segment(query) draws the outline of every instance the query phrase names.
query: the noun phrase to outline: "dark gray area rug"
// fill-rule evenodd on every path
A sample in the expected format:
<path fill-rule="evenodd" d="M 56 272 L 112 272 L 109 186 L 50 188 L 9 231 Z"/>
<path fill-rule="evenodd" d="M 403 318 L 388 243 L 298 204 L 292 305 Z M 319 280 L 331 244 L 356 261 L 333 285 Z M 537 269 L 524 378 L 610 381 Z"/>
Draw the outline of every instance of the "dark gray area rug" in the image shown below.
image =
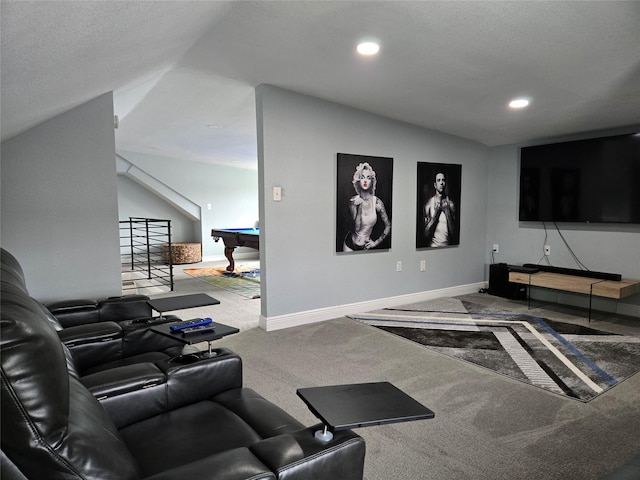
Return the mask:
<path fill-rule="evenodd" d="M 349 316 L 354 319 L 424 346 L 437 352 L 487 368 L 495 372 L 557 394 L 587 402 L 640 371 L 640 338 L 614 334 L 583 326 L 556 321 L 526 314 L 495 310 L 464 299 L 445 297 L 439 299 L 388 309 L 377 310 Z"/>

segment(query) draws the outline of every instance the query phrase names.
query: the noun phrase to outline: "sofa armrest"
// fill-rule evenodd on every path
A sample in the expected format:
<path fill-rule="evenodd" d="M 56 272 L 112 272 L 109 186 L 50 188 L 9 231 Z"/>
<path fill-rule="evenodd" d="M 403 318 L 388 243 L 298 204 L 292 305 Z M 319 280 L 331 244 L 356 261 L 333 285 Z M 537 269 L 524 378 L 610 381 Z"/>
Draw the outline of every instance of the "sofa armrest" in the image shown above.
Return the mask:
<path fill-rule="evenodd" d="M 120 322 L 126 320 L 142 317 L 152 317 L 152 307 L 145 302 L 150 299 L 147 295 L 134 294 L 115 297 L 102 298 L 97 301 L 97 307 L 99 314 L 100 321 L 111 321 Z"/>
<path fill-rule="evenodd" d="M 262 438 L 269 438 L 299 431 L 304 428 L 303 424 L 275 404 L 269 401 L 252 389 L 247 387 L 227 390 L 210 399 L 223 406 L 238 416 L 254 430 Z"/>
<path fill-rule="evenodd" d="M 130 392 L 148 388 L 166 383 L 166 376 L 155 364 L 146 362 L 118 367 L 102 371 L 87 375 L 81 378 L 81 381 L 99 401 L 112 397 L 122 395 Z"/>
<path fill-rule="evenodd" d="M 99 322 L 99 313 L 97 307 L 97 302 L 92 300 L 80 299 L 69 300 L 56 302 L 45 305 L 48 309 L 56 318 L 61 325 L 65 328 L 85 324 L 89 324 Z"/>
<path fill-rule="evenodd" d="M 187 478 L 196 478 L 204 480 L 254 480 L 265 479 L 292 480 L 325 479 L 362 480 L 364 467 L 365 444 L 363 439 L 349 430 L 338 432 L 331 442 L 324 443 L 313 438 L 313 429 L 305 429 L 292 436 L 285 435 L 264 440 L 255 444 L 249 448 L 238 448 L 219 453 L 145 478 L 145 480 L 181 480 Z"/>
<path fill-rule="evenodd" d="M 169 410 L 210 398 L 222 392 L 232 389 L 240 388 L 242 384 L 242 362 L 240 357 L 229 349 L 223 348 L 212 349 L 216 356 L 207 359 L 206 353 L 194 353 L 156 362 L 156 365 L 167 375 L 167 394 Z"/>
<path fill-rule="evenodd" d="M 81 381 L 96 398 L 107 412 L 117 428 L 122 428 L 127 425 L 166 411 L 166 375 L 155 364 L 147 362 L 119 367 L 98 372 L 81 377 Z"/>
<path fill-rule="evenodd" d="M 122 329 L 116 322 L 100 322 L 96 323 L 75 326 L 64 329 L 58 332 L 59 338 L 70 350 L 76 362 L 76 366 L 80 372 L 95 365 L 122 358 L 123 353 L 122 340 Z"/>
<path fill-rule="evenodd" d="M 59 339 L 70 348 L 78 345 L 90 343 L 98 343 L 110 340 L 116 338 L 121 338 L 123 333 L 122 328 L 116 322 L 102 322 L 104 323 L 79 325 L 72 327 L 66 328 L 58 332 Z"/>
<path fill-rule="evenodd" d="M 110 297 L 97 300 L 78 299 L 66 300 L 45 305 L 57 319 L 64 328 L 85 324 L 109 321 L 117 322 L 142 317 L 150 317 L 153 309 L 145 302 L 150 298 L 145 295 L 136 294 L 114 297 Z"/>
<path fill-rule="evenodd" d="M 157 325 L 179 321 L 182 319 L 174 315 L 167 315 L 162 317 L 140 317 L 118 322 L 123 331 L 123 355 L 129 356 L 152 351 L 162 351 L 169 348 L 183 346 L 183 343 L 170 337 L 153 332 L 150 328 Z"/>
<path fill-rule="evenodd" d="M 364 439 L 350 430 L 335 431 L 333 439 L 327 442 L 316 439 L 313 432 L 323 428 L 322 424 L 288 434 L 268 438 L 256 443 L 250 447 L 251 452 L 275 473 L 277 479 L 286 480 L 302 480 L 312 478 L 334 478 L 344 480 L 359 480 L 363 478 L 365 452 L 365 444 Z"/>
<path fill-rule="evenodd" d="M 201 354 L 188 354 L 160 361 L 154 364 L 144 363 L 115 368 L 82 377 L 82 382 L 95 395 L 101 394 L 100 402 L 107 411 L 117 428 L 121 428 L 154 415 L 204 400 L 208 400 L 216 394 L 229 389 L 238 388 L 242 382 L 242 367 L 240 357 L 226 348 L 214 349 L 217 355 L 211 358 L 203 358 Z"/>

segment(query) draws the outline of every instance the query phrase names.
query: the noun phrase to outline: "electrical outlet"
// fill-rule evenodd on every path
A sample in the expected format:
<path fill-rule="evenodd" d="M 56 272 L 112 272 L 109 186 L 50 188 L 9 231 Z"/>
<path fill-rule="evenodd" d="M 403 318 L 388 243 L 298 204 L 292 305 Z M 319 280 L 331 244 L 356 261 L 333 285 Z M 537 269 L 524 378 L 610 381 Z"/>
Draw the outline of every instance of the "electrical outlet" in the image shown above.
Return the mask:
<path fill-rule="evenodd" d="M 544 248 L 544 252 L 545 256 L 549 256 L 551 251 L 551 249 L 550 245 L 545 245 Z"/>
<path fill-rule="evenodd" d="M 493 252 L 495 253 L 499 253 L 499 244 L 493 244 Z"/>
<path fill-rule="evenodd" d="M 396 267 L 396 271 L 398 272 L 402 271 L 402 263 L 401 261 L 397 261 Z"/>
<path fill-rule="evenodd" d="M 420 261 L 420 265 L 419 267 L 421 272 L 427 271 L 426 270 L 426 260 L 422 260 Z"/>

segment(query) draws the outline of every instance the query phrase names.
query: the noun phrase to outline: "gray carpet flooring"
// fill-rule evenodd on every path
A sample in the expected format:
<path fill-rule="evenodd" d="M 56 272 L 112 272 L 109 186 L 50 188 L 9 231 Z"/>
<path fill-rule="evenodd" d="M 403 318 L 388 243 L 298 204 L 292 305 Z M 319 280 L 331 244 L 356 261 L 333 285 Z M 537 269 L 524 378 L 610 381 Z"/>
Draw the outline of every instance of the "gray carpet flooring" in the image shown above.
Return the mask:
<path fill-rule="evenodd" d="M 207 292 L 224 301 L 212 309 L 217 320 L 233 324 L 237 312 L 242 331 L 219 341 L 217 345 L 231 348 L 243 357 L 245 385 L 253 388 L 307 425 L 314 425 L 318 421 L 295 394 L 297 388 L 324 385 L 380 381 L 389 381 L 434 411 L 435 419 L 356 429 L 367 443 L 365 474 L 366 480 L 406 480 L 426 479 L 449 480 L 485 479 L 502 480 L 552 480 L 639 479 L 640 466 L 640 375 L 635 375 L 591 401 L 584 403 L 557 395 L 430 350 L 407 340 L 347 318 L 342 318 L 268 333 L 256 327 L 260 300 L 248 300 L 233 294 L 223 298 L 223 293 L 210 288 Z M 620 334 L 640 336 L 640 321 L 601 316 L 590 324 L 596 328 Z M 535 315 L 587 325 L 584 313 L 552 305 L 532 310 Z M 527 310 L 526 303 L 506 300 L 484 294 L 470 295 L 472 301 L 495 309 Z M 178 287 L 176 294 L 190 292 L 190 287 Z"/>

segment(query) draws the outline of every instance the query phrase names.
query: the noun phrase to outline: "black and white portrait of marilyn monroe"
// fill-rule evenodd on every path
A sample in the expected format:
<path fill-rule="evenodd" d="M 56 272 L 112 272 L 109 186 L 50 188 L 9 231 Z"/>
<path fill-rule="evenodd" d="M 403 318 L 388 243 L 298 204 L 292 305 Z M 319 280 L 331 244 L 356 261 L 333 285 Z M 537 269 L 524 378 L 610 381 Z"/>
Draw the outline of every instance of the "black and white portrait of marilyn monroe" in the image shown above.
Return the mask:
<path fill-rule="evenodd" d="M 391 244 L 391 214 L 392 158 L 344 154 L 338 153 L 338 184 L 336 252 L 349 252 L 366 251 L 376 249 L 389 249 Z"/>

